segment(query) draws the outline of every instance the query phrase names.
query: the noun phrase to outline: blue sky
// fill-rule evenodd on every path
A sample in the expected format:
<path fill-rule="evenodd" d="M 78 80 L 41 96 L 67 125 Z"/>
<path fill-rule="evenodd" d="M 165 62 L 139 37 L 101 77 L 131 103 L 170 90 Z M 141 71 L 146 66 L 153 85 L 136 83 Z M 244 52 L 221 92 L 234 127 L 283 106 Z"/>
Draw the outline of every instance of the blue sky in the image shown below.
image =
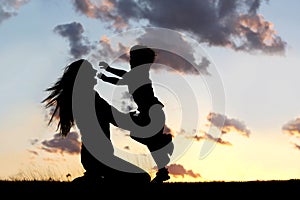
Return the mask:
<path fill-rule="evenodd" d="M 246 51 L 237 51 L 224 46 L 210 45 L 199 42 L 213 63 L 222 80 L 225 97 L 225 116 L 243 123 L 251 132 L 249 139 L 235 133 L 242 130 L 236 129 L 226 134 L 222 139 L 230 141 L 233 145 L 229 147 L 218 144 L 212 154 L 202 161 L 198 159 L 201 143 L 195 142 L 186 154 L 176 164 L 185 167 L 182 173 L 190 169 L 194 172 L 201 174 L 202 178 L 190 176 L 174 176 L 172 180 L 237 180 L 285 178 L 300 178 L 300 152 L 293 144 L 300 144 L 299 124 L 295 120 L 296 132 L 288 134 L 283 133 L 282 126 L 300 116 L 299 91 L 300 42 L 299 15 L 300 2 L 295 0 L 279 1 L 261 1 L 258 13 L 267 21 L 272 23 L 277 34 L 286 44 L 285 55 L 267 55 L 263 53 L 253 53 Z M 33 146 L 30 141 L 37 139 L 41 141 L 52 138 L 55 131 L 47 127 L 44 110 L 39 102 L 46 96 L 44 90 L 52 84 L 62 73 L 63 67 L 73 59 L 69 51 L 69 41 L 53 31 L 56 26 L 76 22 L 80 23 L 84 29 L 83 35 L 87 37 L 91 43 L 99 41 L 104 35 L 110 38 L 116 33 L 113 29 L 109 29 L 103 18 L 90 18 L 81 12 L 76 11 L 74 1 L 44 1 L 32 0 L 19 7 L 5 6 L 10 1 L 0 0 L 1 6 L 15 12 L 15 16 L 0 21 L 0 55 L 1 59 L 0 64 L 2 70 L 0 77 L 1 108 L 0 113 L 0 136 L 3 142 L 0 148 L 0 157 L 1 163 L 6 162 L 4 166 L 0 168 L 0 177 L 12 176 L 29 163 L 40 158 L 31 159 L 28 149 L 32 149 L 38 151 L 39 147 Z M 203 96 L 198 99 L 204 111 L 201 115 L 203 121 L 210 107 L 208 91 L 201 85 Z M 176 76 L 162 73 L 158 74 L 154 73 L 154 77 L 160 79 L 167 78 L 171 82 Z M 183 75 L 194 86 L 199 83 L 199 79 L 192 75 Z M 140 27 L 135 18 L 124 11 L 122 16 L 128 16 L 132 20 L 130 25 Z M 39 152 L 40 156 L 57 157 L 58 162 L 62 162 L 60 154 L 47 154 Z M 155 28 L 155 17 L 147 16 Z M 226 169 L 219 170 L 216 166 L 221 164 L 225 165 Z M 183 9 L 181 14 L 186 17 L 185 13 L 190 11 Z M 165 101 L 163 89 L 159 94 Z M 170 119 L 174 125 L 178 118 Z M 72 159 L 79 158 L 77 153 Z M 79 164 L 75 171 L 81 168 Z M 251 167 L 246 170 L 246 164 Z M 26 2 L 13 0 L 12 2 Z M 195 23 L 190 24 L 196 27 Z"/>

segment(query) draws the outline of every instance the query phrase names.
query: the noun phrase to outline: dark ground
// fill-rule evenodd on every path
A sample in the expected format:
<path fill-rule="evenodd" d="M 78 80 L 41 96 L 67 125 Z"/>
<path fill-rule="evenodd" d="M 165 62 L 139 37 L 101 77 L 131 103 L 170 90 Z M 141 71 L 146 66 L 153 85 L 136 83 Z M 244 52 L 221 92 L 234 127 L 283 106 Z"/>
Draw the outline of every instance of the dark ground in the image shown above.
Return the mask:
<path fill-rule="evenodd" d="M 32 199 L 34 198 L 41 199 L 45 198 L 70 199 L 76 197 L 94 197 L 91 199 L 114 199 L 118 197 L 134 199 L 148 199 L 152 198 L 159 199 L 164 199 L 168 197 L 188 198 L 194 198 L 198 199 L 209 198 L 235 198 L 242 199 L 246 198 L 269 199 L 274 197 L 287 199 L 289 197 L 296 199 L 299 199 L 300 193 L 300 180 L 288 180 L 284 181 L 259 181 L 237 182 L 209 182 L 187 183 L 169 183 L 142 185 L 120 184 L 114 183 L 109 185 L 103 184 L 75 184 L 71 182 L 41 181 L 0 181 L 0 188 L 1 196 L 6 195 L 10 200 L 13 196 Z M 83 198 L 87 200 L 92 198 Z"/>

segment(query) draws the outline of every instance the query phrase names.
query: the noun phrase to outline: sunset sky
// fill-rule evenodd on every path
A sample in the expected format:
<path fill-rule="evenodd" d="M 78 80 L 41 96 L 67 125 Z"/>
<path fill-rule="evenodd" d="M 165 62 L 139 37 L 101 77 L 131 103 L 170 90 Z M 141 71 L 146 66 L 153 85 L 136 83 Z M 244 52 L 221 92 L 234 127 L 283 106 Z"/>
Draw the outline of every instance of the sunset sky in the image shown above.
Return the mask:
<path fill-rule="evenodd" d="M 71 180 L 83 174 L 84 170 L 80 163 L 80 134 L 76 128 L 64 139 L 57 134 L 55 123 L 48 127 L 49 114 L 40 102 L 47 96 L 45 89 L 53 84 L 62 74 L 64 67 L 71 62 L 80 58 L 99 61 L 112 61 L 113 56 L 126 53 L 133 44 L 140 43 L 153 45 L 182 56 L 183 60 L 158 51 L 158 64 L 154 65 L 151 73 L 157 97 L 165 104 L 166 124 L 174 137 L 176 153 L 168 166 L 171 176 L 170 182 L 219 181 L 283 180 L 300 178 L 300 86 L 299 82 L 300 66 L 300 19 L 299 14 L 300 2 L 296 0 L 277 1 L 273 0 L 173 0 L 156 1 L 136 0 L 64 0 L 41 1 L 37 0 L 0 0 L 0 83 L 1 103 L 0 116 L 0 180 L 39 179 Z M 112 138 L 119 156 L 144 168 L 151 173 L 152 161 L 145 147 L 130 140 L 125 131 L 112 126 Z M 115 88 L 100 81 L 96 89 L 115 106 L 125 111 L 128 102 L 126 88 Z M 128 70 L 128 64 L 121 59 L 115 61 L 115 65 Z M 187 64 L 184 59 L 191 61 L 194 65 Z"/>

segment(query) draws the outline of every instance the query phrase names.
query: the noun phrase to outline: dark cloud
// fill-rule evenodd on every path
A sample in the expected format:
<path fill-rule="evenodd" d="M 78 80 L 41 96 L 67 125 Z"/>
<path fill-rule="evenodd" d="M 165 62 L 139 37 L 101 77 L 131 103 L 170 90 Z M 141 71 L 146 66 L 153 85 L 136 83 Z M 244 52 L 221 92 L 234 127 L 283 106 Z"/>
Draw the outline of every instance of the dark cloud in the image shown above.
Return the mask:
<path fill-rule="evenodd" d="M 276 33 L 272 23 L 265 20 L 263 16 L 258 13 L 262 0 L 228 0 L 224 1 L 220 0 L 192 0 L 188 1 L 180 0 L 155 0 L 151 1 L 141 0 L 129 0 L 125 1 L 109 0 L 105 0 L 100 4 L 96 4 L 89 0 L 73 0 L 76 10 L 89 17 L 99 19 L 111 25 L 112 29 L 121 30 L 133 24 L 132 22 L 138 23 L 142 20 L 147 21 L 150 26 L 166 28 L 186 32 L 191 34 L 199 41 L 214 46 L 219 46 L 231 48 L 238 51 L 257 52 L 256 51 L 273 54 L 277 53 L 280 54 L 285 52 L 286 43 Z"/>
<path fill-rule="evenodd" d="M 188 138 L 193 139 L 197 141 L 200 141 L 208 139 L 209 140 L 217 143 L 222 145 L 233 146 L 231 145 L 233 144 L 228 141 L 223 140 L 222 138 L 218 138 L 211 135 L 207 133 L 205 133 L 202 135 L 186 136 Z"/>
<path fill-rule="evenodd" d="M 245 123 L 239 120 L 230 118 L 222 114 L 216 113 L 209 113 L 209 116 L 208 114 L 207 119 L 211 124 L 212 125 L 218 128 L 222 131 L 222 134 L 235 131 L 244 136 L 249 137 L 249 136 L 251 132 L 246 126 Z"/>
<path fill-rule="evenodd" d="M 213 126 L 217 128 L 222 131 L 221 132 L 222 134 L 218 137 L 216 137 L 204 131 L 199 130 L 199 133 L 195 132 L 192 134 L 187 133 L 185 130 L 181 130 L 178 134 L 182 135 L 187 138 L 190 139 L 197 141 L 209 140 L 218 143 L 218 144 L 232 146 L 232 143 L 228 141 L 223 140 L 222 137 L 225 134 L 231 132 L 236 132 L 244 136 L 249 137 L 251 133 L 251 132 L 242 121 L 235 119 L 228 118 L 228 117 L 222 114 L 214 113 L 209 113 L 207 117 L 208 122 L 209 122 L 208 126 Z"/>
<path fill-rule="evenodd" d="M 29 2 L 29 0 L 0 0 L 0 24 L 5 20 L 13 16 L 16 16 L 18 11 L 21 6 Z"/>
<path fill-rule="evenodd" d="M 202 71 L 202 74 L 208 75 L 209 73 L 207 69 L 209 67 L 210 63 L 210 62 L 206 57 L 202 57 L 202 61 L 198 64 L 192 63 L 188 61 L 185 57 L 180 56 L 176 53 L 173 53 L 169 51 L 160 49 L 155 49 L 156 53 L 157 51 L 157 56 L 155 62 L 157 64 L 154 64 L 152 68 L 156 70 L 161 70 L 162 66 L 163 65 L 157 65 L 158 64 L 162 64 L 166 66 L 168 66 L 168 68 L 162 68 L 172 72 L 174 70 L 177 72 L 187 74 L 198 74 Z"/>
<path fill-rule="evenodd" d="M 145 45 L 151 47 L 155 51 L 156 57 L 154 63 L 151 68 L 156 71 L 165 70 L 173 72 L 188 74 L 201 74 L 209 75 L 208 68 L 211 63 L 206 57 L 202 56 L 200 51 L 196 56 L 195 50 L 191 42 L 185 40 L 180 33 L 167 31 L 166 32 L 153 29 L 147 29 L 147 31 L 140 35 L 135 35 L 136 39 L 136 44 L 140 44 Z M 99 43 L 95 49 L 92 54 L 92 58 L 99 62 L 99 60 L 107 61 L 114 58 L 113 63 L 109 63 L 112 65 L 116 63 L 129 63 L 129 53 L 131 46 L 126 46 L 120 42 L 119 42 L 113 46 L 112 41 L 106 36 L 102 36 Z M 152 47 L 162 46 L 162 49 Z"/>
<path fill-rule="evenodd" d="M 282 126 L 282 128 L 283 132 L 288 134 L 294 136 L 300 137 L 300 118 L 295 118 L 297 119 L 291 120 Z"/>
<path fill-rule="evenodd" d="M 183 177 L 188 176 L 192 177 L 193 178 L 199 178 L 202 176 L 198 173 L 196 173 L 191 170 L 189 170 L 185 169 L 182 165 L 178 164 L 171 164 L 167 166 L 169 173 L 170 174 L 176 177 L 179 176 Z"/>
<path fill-rule="evenodd" d="M 213 136 L 209 134 L 205 134 L 205 138 L 215 142 L 219 144 L 231 146 L 233 145 L 228 141 L 224 141 L 223 139 L 214 137 Z"/>
<path fill-rule="evenodd" d="M 300 117 L 296 118 L 287 122 L 287 123 L 282 126 L 282 129 L 283 133 L 290 135 L 291 137 L 295 137 L 295 138 L 299 143 L 300 133 L 300 118 L 298 118 Z M 298 143 L 293 142 L 292 143 L 296 149 L 300 150 L 300 145 L 296 144 Z"/>
<path fill-rule="evenodd" d="M 190 41 L 186 41 L 181 33 L 178 32 L 162 31 L 154 29 L 147 29 L 147 31 L 142 35 L 138 37 L 137 42 L 144 45 L 151 47 L 164 47 L 160 49 L 156 48 L 154 49 L 156 56 L 155 62 L 162 65 L 153 65 L 152 68 L 157 70 L 161 69 L 163 64 L 169 68 L 163 68 L 171 71 L 175 70 L 177 72 L 187 74 L 197 74 L 201 73 L 206 75 L 210 74 L 207 69 L 210 65 L 210 61 L 205 57 L 201 57 L 203 56 L 198 54 L 195 57 L 195 50 Z M 197 57 L 200 57 L 200 60 L 197 59 Z"/>
<path fill-rule="evenodd" d="M 71 22 L 73 23 L 58 25 L 54 28 L 54 32 L 57 33 L 68 40 L 70 48 L 70 54 L 75 58 L 80 58 L 84 55 L 88 54 L 95 46 L 91 44 L 87 38 L 88 37 L 83 36 L 84 30 L 83 26 L 80 23 L 76 22 Z"/>
<path fill-rule="evenodd" d="M 64 137 L 60 134 L 59 133 L 55 134 L 53 138 L 49 140 L 46 140 L 42 141 L 42 149 L 48 152 L 53 153 L 60 153 L 75 154 L 79 154 L 81 150 L 81 143 L 79 139 L 79 134 L 75 132 L 71 132 L 65 137 Z"/>

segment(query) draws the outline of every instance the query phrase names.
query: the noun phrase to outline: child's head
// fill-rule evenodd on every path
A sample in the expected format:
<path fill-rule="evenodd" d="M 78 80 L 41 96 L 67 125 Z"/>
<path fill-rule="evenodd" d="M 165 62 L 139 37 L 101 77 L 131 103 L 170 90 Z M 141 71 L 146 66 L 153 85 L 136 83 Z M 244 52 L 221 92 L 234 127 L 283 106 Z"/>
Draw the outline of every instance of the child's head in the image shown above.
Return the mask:
<path fill-rule="evenodd" d="M 151 63 L 153 63 L 155 59 L 155 51 L 150 48 L 146 46 L 140 45 L 134 45 L 130 50 L 130 62 L 131 68 L 133 68 L 140 65 Z"/>

